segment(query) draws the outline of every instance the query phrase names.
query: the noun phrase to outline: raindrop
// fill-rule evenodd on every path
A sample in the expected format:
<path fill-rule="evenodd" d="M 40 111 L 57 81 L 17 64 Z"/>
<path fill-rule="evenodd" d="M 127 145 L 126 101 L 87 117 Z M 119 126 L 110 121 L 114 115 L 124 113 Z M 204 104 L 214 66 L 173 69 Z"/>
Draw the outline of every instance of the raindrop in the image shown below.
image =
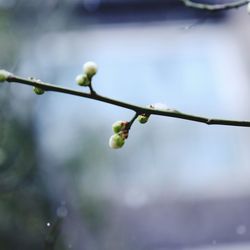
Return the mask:
<path fill-rule="evenodd" d="M 49 223 L 48 221 L 46 224 L 47 227 L 50 227 L 51 225 L 50 221 Z"/>

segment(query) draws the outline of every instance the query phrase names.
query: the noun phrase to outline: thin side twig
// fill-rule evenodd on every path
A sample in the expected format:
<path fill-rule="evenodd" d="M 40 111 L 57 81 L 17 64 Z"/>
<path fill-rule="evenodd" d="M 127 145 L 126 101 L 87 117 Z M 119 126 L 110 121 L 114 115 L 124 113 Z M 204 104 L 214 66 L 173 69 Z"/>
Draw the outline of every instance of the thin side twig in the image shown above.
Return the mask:
<path fill-rule="evenodd" d="M 229 9 L 238 8 L 242 6 L 247 5 L 249 2 L 249 0 L 245 0 L 233 1 L 229 3 L 219 4 L 215 4 L 203 3 L 195 2 L 191 0 L 179 0 L 181 1 L 188 7 L 196 8 L 211 11 L 225 10 Z"/>

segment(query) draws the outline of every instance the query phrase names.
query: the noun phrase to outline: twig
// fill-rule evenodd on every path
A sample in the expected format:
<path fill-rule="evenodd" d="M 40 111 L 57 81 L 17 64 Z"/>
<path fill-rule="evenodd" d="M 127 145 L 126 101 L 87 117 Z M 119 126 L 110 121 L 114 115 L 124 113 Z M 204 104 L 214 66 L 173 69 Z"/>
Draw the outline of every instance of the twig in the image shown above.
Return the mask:
<path fill-rule="evenodd" d="M 76 90 L 55 85 L 31 79 L 27 79 L 19 77 L 14 75 L 10 75 L 7 79 L 8 82 L 14 82 L 32 86 L 40 88 L 46 91 L 52 91 L 82 97 L 91 99 L 117 106 L 131 110 L 133 110 L 136 114 L 132 120 L 134 121 L 139 114 L 156 115 L 177 118 L 197 122 L 204 123 L 208 125 L 222 125 L 233 126 L 250 127 L 250 121 L 245 121 L 229 120 L 208 118 L 189 114 L 180 112 L 176 110 L 170 109 L 166 109 L 162 110 L 152 107 L 148 108 L 139 106 L 132 104 L 109 98 L 95 93 L 90 91 L 90 93 L 81 92 Z"/>
<path fill-rule="evenodd" d="M 180 0 L 188 7 L 196 8 L 205 10 L 214 11 L 230 9 L 237 8 L 248 4 L 249 2 L 249 0 L 245 0 L 233 1 L 229 3 L 221 4 L 213 4 L 194 2 L 190 0 Z"/>
<path fill-rule="evenodd" d="M 129 131 L 134 122 L 137 118 L 139 115 L 139 113 L 135 113 L 135 114 L 132 118 L 128 123 L 126 127 L 126 130 Z"/>

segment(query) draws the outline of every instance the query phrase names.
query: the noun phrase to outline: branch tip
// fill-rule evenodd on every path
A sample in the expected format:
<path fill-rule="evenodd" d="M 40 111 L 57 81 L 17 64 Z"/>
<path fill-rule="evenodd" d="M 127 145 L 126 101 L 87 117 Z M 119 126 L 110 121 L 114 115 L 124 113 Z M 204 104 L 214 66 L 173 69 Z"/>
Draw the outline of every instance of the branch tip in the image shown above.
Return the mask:
<path fill-rule="evenodd" d="M 229 9 L 238 8 L 248 4 L 249 2 L 249 0 L 243 0 L 233 1 L 229 3 L 221 4 L 209 4 L 201 3 L 190 0 L 180 0 L 188 7 L 189 7 L 206 10 L 211 11 L 216 11 Z"/>

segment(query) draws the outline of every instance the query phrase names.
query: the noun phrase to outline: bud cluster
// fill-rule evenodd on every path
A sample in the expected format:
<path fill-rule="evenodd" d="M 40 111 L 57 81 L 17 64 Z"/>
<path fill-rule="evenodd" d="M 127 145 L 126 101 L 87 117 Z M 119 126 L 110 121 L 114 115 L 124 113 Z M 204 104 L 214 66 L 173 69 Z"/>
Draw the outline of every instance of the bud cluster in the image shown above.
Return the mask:
<path fill-rule="evenodd" d="M 114 149 L 117 149 L 122 147 L 125 143 L 125 141 L 128 137 L 128 129 L 127 131 L 128 122 L 126 121 L 115 121 L 117 122 L 113 123 L 112 128 L 114 133 L 115 134 L 111 136 L 109 140 L 109 146 Z"/>
<path fill-rule="evenodd" d="M 90 86 L 91 84 L 91 80 L 93 76 L 97 73 L 98 67 L 96 63 L 89 61 L 90 62 L 86 62 L 83 66 L 83 74 L 80 74 L 76 76 L 75 80 L 78 85 L 83 86 Z"/>

